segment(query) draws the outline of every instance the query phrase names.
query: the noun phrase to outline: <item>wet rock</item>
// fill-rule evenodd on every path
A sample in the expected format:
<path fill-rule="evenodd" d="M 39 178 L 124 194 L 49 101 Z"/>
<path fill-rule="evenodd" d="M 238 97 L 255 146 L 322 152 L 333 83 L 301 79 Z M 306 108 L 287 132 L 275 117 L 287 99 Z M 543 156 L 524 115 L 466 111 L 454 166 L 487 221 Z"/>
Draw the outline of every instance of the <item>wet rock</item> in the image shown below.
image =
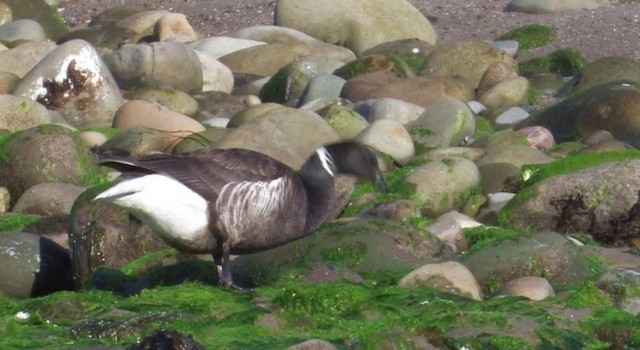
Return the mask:
<path fill-rule="evenodd" d="M 444 159 L 437 159 L 417 168 L 406 177 L 404 183 L 415 186 L 415 190 L 412 199 L 420 208 L 421 212 L 425 215 L 436 216 L 444 213 L 455 208 L 462 204 L 457 202 L 458 198 L 465 192 L 479 187 L 480 183 L 480 174 L 475 164 L 468 159 L 456 157 Z"/>
<path fill-rule="evenodd" d="M 201 92 L 203 87 L 203 73 L 199 58 L 195 51 L 185 44 L 178 42 L 168 41 L 166 42 L 154 42 L 147 44 L 125 45 L 116 51 L 103 56 L 104 61 L 121 87 L 128 89 L 132 88 L 149 87 L 161 88 L 170 87 L 189 93 Z"/>
<path fill-rule="evenodd" d="M 554 290 L 548 280 L 542 277 L 532 276 L 525 276 L 508 282 L 502 287 L 498 293 L 499 296 L 520 296 L 535 301 L 539 301 L 555 295 Z"/>
<path fill-rule="evenodd" d="M 346 81 L 346 80 L 331 74 L 321 74 L 312 78 L 311 78 L 302 93 L 297 106 L 302 107 L 318 99 L 328 99 L 339 98 L 342 89 Z"/>
<path fill-rule="evenodd" d="M 16 133 L 6 145 L 4 151 L 5 162 L 0 167 L 0 176 L 7 180 L 6 184 L 11 193 L 13 198 L 17 198 L 30 187 L 41 183 L 52 182 L 62 182 L 84 186 L 100 180 L 100 173 L 93 156 L 84 144 L 77 133 L 61 126 L 53 125 L 42 125 L 37 127 L 29 129 Z"/>
<path fill-rule="evenodd" d="M 313 1 L 298 1 L 278 0 L 276 8 L 274 24 L 301 30 L 314 37 L 333 44 L 345 45 L 359 55 L 366 50 L 382 43 L 400 39 L 416 38 L 435 45 L 438 36 L 431 24 L 419 11 L 406 1 L 391 2 L 378 0 L 372 1 L 353 0 L 347 1 L 326 1 L 321 4 Z"/>
<path fill-rule="evenodd" d="M 600 84 L 612 82 L 619 80 L 629 80 L 640 84 L 640 63 L 628 58 L 615 57 L 605 57 L 597 60 L 585 66 L 580 75 L 579 80 L 575 85 L 574 91 L 580 91 Z"/>
<path fill-rule="evenodd" d="M 109 125 L 115 112 L 124 102 L 113 77 L 94 48 L 87 42 L 80 40 L 71 40 L 59 46 L 44 58 L 26 75 L 13 91 L 15 95 L 38 101 L 50 110 L 58 111 L 67 122 L 76 127 L 93 126 L 100 125 L 105 126 Z"/>
<path fill-rule="evenodd" d="M 517 239 L 498 242 L 470 254 L 462 261 L 475 276 L 485 292 L 489 291 L 491 285 L 503 285 L 517 278 L 528 276 L 543 276 L 555 286 L 568 286 L 580 284 L 591 278 L 594 273 L 591 268 L 586 255 L 582 254 L 577 246 L 560 234 L 547 231 L 542 231 L 523 236 Z"/>
<path fill-rule="evenodd" d="M 70 339 L 80 339 L 84 338 L 99 339 L 106 339 L 115 340 L 120 339 L 135 338 L 154 327 L 161 322 L 168 322 L 180 319 L 190 322 L 198 321 L 192 316 L 171 312 L 155 312 L 129 318 L 125 320 L 103 319 L 86 319 L 70 328 Z"/>
<path fill-rule="evenodd" d="M 35 235 L 17 231 L 0 232 L 0 291 L 16 298 L 38 297 L 63 290 L 73 290 L 73 285 L 71 279 L 71 266 L 69 254 L 66 250 L 48 239 Z"/>
<path fill-rule="evenodd" d="M 340 225 L 328 225 L 321 228 L 313 234 L 297 241 L 260 253 L 239 256 L 233 263 L 244 267 L 259 282 L 271 280 L 284 273 L 287 269 L 305 264 L 327 263 L 334 262 L 356 273 L 377 272 L 416 268 L 430 262 L 444 261 L 453 253 L 436 238 L 419 233 L 417 229 L 408 224 L 388 221 L 359 221 Z"/>
<path fill-rule="evenodd" d="M 429 77 L 454 75 L 460 77 L 465 81 L 473 88 L 478 87 L 483 76 L 488 67 L 497 63 L 502 63 L 515 70 L 517 65 L 514 59 L 501 50 L 492 47 L 489 43 L 481 42 L 457 42 L 440 46 L 430 55 L 426 59 L 420 75 Z"/>
<path fill-rule="evenodd" d="M 598 130 L 608 130 L 615 138 L 620 139 L 640 129 L 640 84 L 629 81 L 616 81 L 591 87 L 548 108 L 528 119 L 517 128 L 536 125 L 543 126 L 551 131 L 557 142 L 572 141 Z"/>
<path fill-rule="evenodd" d="M 611 162 L 585 169 L 558 175 L 532 184 L 528 191 L 520 192 L 503 211 L 504 219 L 503 223 L 513 228 L 534 228 L 552 230 L 563 232 L 582 232 L 592 235 L 594 239 L 606 244 L 629 242 L 637 238 L 635 230 L 629 229 L 638 223 L 639 192 L 629 189 L 640 188 L 637 175 L 640 170 L 640 160 L 627 160 Z"/>
<path fill-rule="evenodd" d="M 471 272 L 462 264 L 452 261 L 430 264 L 424 265 L 404 276 L 398 283 L 401 287 L 412 288 L 423 285 L 429 286 L 445 292 L 454 294 L 477 300 L 483 300 L 483 294 L 478 283 Z"/>

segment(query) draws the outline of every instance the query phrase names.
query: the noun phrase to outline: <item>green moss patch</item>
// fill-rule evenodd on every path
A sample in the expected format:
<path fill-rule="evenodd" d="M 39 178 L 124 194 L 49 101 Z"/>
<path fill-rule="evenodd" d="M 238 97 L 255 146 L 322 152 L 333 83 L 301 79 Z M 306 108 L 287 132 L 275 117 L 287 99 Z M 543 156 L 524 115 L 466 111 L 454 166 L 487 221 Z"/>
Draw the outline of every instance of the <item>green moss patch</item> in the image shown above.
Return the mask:
<path fill-rule="evenodd" d="M 561 49 L 544 56 L 525 61 L 518 64 L 520 75 L 531 75 L 541 73 L 555 73 L 564 76 L 572 76 L 581 72 L 587 63 L 586 56 L 580 51 L 576 49 Z"/>
<path fill-rule="evenodd" d="M 533 48 L 542 47 L 556 40 L 557 38 L 557 32 L 553 29 L 547 26 L 540 24 L 531 24 L 516 28 L 511 30 L 495 39 L 498 40 L 513 40 L 518 41 L 520 50 L 525 51 L 529 50 Z"/>

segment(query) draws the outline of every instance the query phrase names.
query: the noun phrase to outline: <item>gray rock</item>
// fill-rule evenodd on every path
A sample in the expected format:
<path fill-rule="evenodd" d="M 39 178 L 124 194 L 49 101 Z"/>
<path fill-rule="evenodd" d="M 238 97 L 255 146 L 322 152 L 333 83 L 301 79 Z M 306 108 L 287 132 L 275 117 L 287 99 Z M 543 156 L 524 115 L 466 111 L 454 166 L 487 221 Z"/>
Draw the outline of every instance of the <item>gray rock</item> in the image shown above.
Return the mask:
<path fill-rule="evenodd" d="M 502 287 L 498 293 L 499 296 L 519 296 L 524 297 L 530 300 L 539 301 L 555 295 L 555 292 L 548 280 L 542 277 L 534 276 L 524 276 L 508 282 Z"/>
<path fill-rule="evenodd" d="M 39 62 L 48 54 L 57 47 L 55 43 L 47 41 L 35 42 L 24 43 L 8 50 L 0 50 L 0 71 L 12 73 L 22 78 Z"/>
<path fill-rule="evenodd" d="M 199 110 L 199 105 L 195 98 L 179 90 L 167 88 L 163 89 L 145 88 L 131 91 L 125 94 L 124 97 L 129 100 L 143 100 L 161 105 L 174 112 L 189 116 L 195 116 Z"/>
<path fill-rule="evenodd" d="M 587 256 L 581 253 L 579 248 L 565 237 L 557 233 L 548 232 L 537 232 L 530 235 L 526 235 L 514 240 L 506 240 L 490 245 L 468 255 L 462 262 L 474 275 L 482 287 L 483 291 L 488 292 L 491 285 L 503 285 L 517 278 L 528 276 L 543 276 L 557 287 L 578 285 L 593 277 L 593 273 Z"/>
<path fill-rule="evenodd" d="M 425 110 L 425 108 L 419 105 L 392 98 L 382 98 L 378 99 L 366 100 L 355 104 L 354 108 L 359 113 L 365 117 L 368 121 L 373 122 L 382 119 L 387 119 L 394 120 L 404 125 L 405 125 L 419 118 Z"/>
<path fill-rule="evenodd" d="M 268 155 L 273 158 L 281 161 L 294 169 L 299 169 L 307 158 L 321 145 L 335 142 L 340 139 L 336 132 L 317 114 L 311 111 L 282 107 L 276 107 L 261 114 L 251 122 L 247 122 L 230 132 L 214 145 L 218 148 L 242 148 L 254 150 Z"/>
<path fill-rule="evenodd" d="M 63 248 L 48 239 L 24 232 L 14 231 L 0 233 L 0 292 L 16 298 L 25 298 L 42 296 L 63 290 L 73 290 L 73 285 L 71 279 L 71 267 L 69 253 Z"/>
<path fill-rule="evenodd" d="M 372 123 L 365 129 L 361 133 L 358 137 L 359 141 L 383 153 L 388 155 L 400 164 L 405 164 L 412 160 L 415 155 L 415 151 L 414 144 L 410 135 L 402 124 L 392 120 L 386 119 L 381 119 Z"/>
<path fill-rule="evenodd" d="M 359 55 L 368 49 L 382 43 L 400 39 L 416 38 L 435 45 L 437 39 L 437 35 L 432 25 L 420 12 L 407 1 L 363 0 L 335 0 L 319 2 L 310 0 L 279 0 L 276 5 L 275 24 L 300 30 L 316 38 L 329 43 L 346 46 Z"/>
<path fill-rule="evenodd" d="M 420 207 L 421 211 L 424 215 L 437 216 L 453 209 L 462 204 L 457 202 L 461 195 L 470 190 L 480 187 L 480 172 L 473 162 L 464 158 L 453 157 L 445 159 L 437 159 L 417 168 L 406 177 L 404 182 L 415 186 L 415 191 L 412 200 Z"/>
<path fill-rule="evenodd" d="M 483 300 L 483 294 L 478 283 L 468 268 L 459 262 L 447 261 L 448 262 L 438 263 L 426 264 L 402 277 L 398 283 L 400 287 L 413 288 L 424 285 L 446 292 L 477 300 Z"/>
<path fill-rule="evenodd" d="M 109 68 L 120 85 L 125 88 L 155 87 L 159 88 L 170 87 L 189 93 L 201 92 L 203 87 L 203 72 L 200 60 L 195 51 L 184 43 L 168 41 L 169 42 L 154 42 L 147 44 L 125 45 L 116 51 L 103 56 L 104 61 Z"/>
<path fill-rule="evenodd" d="M 611 0 L 546 0 L 542 1 L 538 0 L 512 0 L 508 7 L 510 10 L 514 11 L 537 14 L 542 13 L 553 13 L 584 10 L 592 10 L 600 7 L 612 5 Z"/>
<path fill-rule="evenodd" d="M 23 130 L 43 124 L 51 123 L 52 119 L 52 115 L 45 107 L 38 103 L 29 99 L 6 94 L 0 94 L 0 128 L 13 132 Z"/>
<path fill-rule="evenodd" d="M 640 188 L 640 180 L 637 175 L 640 170 L 640 159 L 606 163 L 602 165 L 551 177 L 531 185 L 526 192 L 521 190 L 503 211 L 505 219 L 503 223 L 512 228 L 521 228 L 555 230 L 562 232 L 577 232 L 590 234 L 593 238 L 603 243 L 629 242 L 637 238 L 637 232 L 631 228 L 638 224 L 639 219 L 636 214 L 640 195 L 635 189 Z"/>
<path fill-rule="evenodd" d="M 203 92 L 210 91 L 216 91 L 228 93 L 232 93 L 234 86 L 234 79 L 232 71 L 226 66 L 217 60 L 207 54 L 203 53 L 199 51 L 195 51 L 201 63 L 202 67 L 203 84 L 202 89 Z"/>
<path fill-rule="evenodd" d="M 475 117 L 473 113 L 466 103 L 454 97 L 446 96 L 436 102 L 429 107 L 421 114 L 419 118 L 407 124 L 406 127 L 419 150 L 443 147 L 458 146 L 465 144 L 472 136 L 475 130 Z"/>
<path fill-rule="evenodd" d="M 45 216 L 56 216 L 69 214 L 76 199 L 87 188 L 67 183 L 43 183 L 32 186 L 19 197 L 12 209 L 15 212 Z"/>
<path fill-rule="evenodd" d="M 234 263 L 245 268 L 260 280 L 271 280 L 291 267 L 295 267 L 304 262 L 307 266 L 317 264 L 338 263 L 343 267 L 357 273 L 392 271 L 403 269 L 414 269 L 427 263 L 446 261 L 452 256 L 452 252 L 435 237 L 425 235 L 412 226 L 401 222 L 383 221 L 368 221 L 358 220 L 342 225 L 329 225 L 322 227 L 313 234 L 297 241 L 260 253 L 238 256 Z"/>
<path fill-rule="evenodd" d="M 45 41 L 47 38 L 46 34 L 42 26 L 37 22 L 31 19 L 20 19 L 0 26 L 0 41 L 5 42 L 12 42 L 20 40 L 31 41 Z"/>
<path fill-rule="evenodd" d="M 347 80 L 336 76 L 332 74 L 319 74 L 319 75 L 310 79 L 299 99 L 297 106 L 302 107 L 318 99 L 326 99 L 339 98 L 342 89 Z"/>
<path fill-rule="evenodd" d="M 427 76 L 447 76 L 452 75 L 460 77 L 465 81 L 473 88 L 477 88 L 483 75 L 489 66 L 496 63 L 502 62 L 511 67 L 517 67 L 516 61 L 503 51 L 492 47 L 490 43 L 482 42 L 458 42 L 436 47 L 435 51 L 427 57 L 421 70 L 420 75 Z"/>
<path fill-rule="evenodd" d="M 497 116 L 494 122 L 497 128 L 502 129 L 508 128 L 517 125 L 522 122 L 530 116 L 529 112 L 524 109 L 520 107 L 511 107 L 506 110 Z"/>
<path fill-rule="evenodd" d="M 247 39 L 243 39 L 224 36 L 214 36 L 200 39 L 187 44 L 197 51 L 201 51 L 216 59 L 240 50 L 251 47 L 266 44 L 266 42 Z"/>
<path fill-rule="evenodd" d="M 4 147 L 5 162 L 0 167 L 0 176 L 6 180 L 6 186 L 10 191 L 13 198 L 17 198 L 29 188 L 40 183 L 53 182 L 64 182 L 82 186 L 92 184 L 100 179 L 100 173 L 92 154 L 79 137 L 78 133 L 57 125 L 42 125 L 37 127 L 18 132 L 12 138 Z"/>
<path fill-rule="evenodd" d="M 616 139 L 621 139 L 630 134 L 637 133 L 640 128 L 640 83 L 628 81 L 616 81 L 597 85 L 587 89 L 552 106 L 536 114 L 521 124 L 517 128 L 535 125 L 543 126 L 551 131 L 557 142 L 572 141 L 599 130 L 608 130 Z"/>
<path fill-rule="evenodd" d="M 113 115 L 123 102 L 119 89 L 113 77 L 94 48 L 87 42 L 80 40 L 72 40 L 61 45 L 44 58 L 26 75 L 13 91 L 15 95 L 38 101 L 49 109 L 58 111 L 67 122 L 75 127 L 92 126 L 100 125 L 105 126 L 110 125 Z"/>

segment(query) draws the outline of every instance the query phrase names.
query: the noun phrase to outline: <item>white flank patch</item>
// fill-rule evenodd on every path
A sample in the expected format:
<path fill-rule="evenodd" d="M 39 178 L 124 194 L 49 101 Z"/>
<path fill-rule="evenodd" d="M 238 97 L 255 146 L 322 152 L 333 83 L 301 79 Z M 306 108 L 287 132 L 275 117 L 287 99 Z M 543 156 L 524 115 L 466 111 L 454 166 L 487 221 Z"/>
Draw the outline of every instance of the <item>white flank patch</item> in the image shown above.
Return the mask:
<path fill-rule="evenodd" d="M 178 181 L 170 177 L 157 174 L 152 174 L 120 182 L 99 195 L 94 199 L 110 202 L 123 207 L 131 209 L 136 216 L 177 248 L 184 247 L 188 242 L 208 234 L 208 210 L 207 201 L 199 195 Z"/>
<path fill-rule="evenodd" d="M 335 170 L 335 166 L 332 157 L 324 147 L 320 147 L 322 148 L 317 149 L 316 153 L 317 153 L 323 167 L 331 176 L 335 176 L 334 172 Z"/>

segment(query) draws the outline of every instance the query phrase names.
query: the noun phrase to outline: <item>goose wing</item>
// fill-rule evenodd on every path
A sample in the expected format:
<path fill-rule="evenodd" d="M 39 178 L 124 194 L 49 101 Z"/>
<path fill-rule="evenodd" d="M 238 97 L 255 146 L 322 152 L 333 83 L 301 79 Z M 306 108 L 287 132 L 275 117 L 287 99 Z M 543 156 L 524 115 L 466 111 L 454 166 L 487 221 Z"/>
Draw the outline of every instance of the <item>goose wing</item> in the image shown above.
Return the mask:
<path fill-rule="evenodd" d="M 167 175 L 179 181 L 203 197 L 209 199 L 216 198 L 224 186 L 233 182 L 247 181 L 251 182 L 260 181 L 269 181 L 293 172 L 285 165 L 263 154 L 254 151 L 241 149 L 220 149 L 208 148 L 192 152 L 175 155 L 156 154 L 139 157 L 113 157 L 102 159 L 100 163 L 109 166 L 125 173 L 159 173 Z"/>

